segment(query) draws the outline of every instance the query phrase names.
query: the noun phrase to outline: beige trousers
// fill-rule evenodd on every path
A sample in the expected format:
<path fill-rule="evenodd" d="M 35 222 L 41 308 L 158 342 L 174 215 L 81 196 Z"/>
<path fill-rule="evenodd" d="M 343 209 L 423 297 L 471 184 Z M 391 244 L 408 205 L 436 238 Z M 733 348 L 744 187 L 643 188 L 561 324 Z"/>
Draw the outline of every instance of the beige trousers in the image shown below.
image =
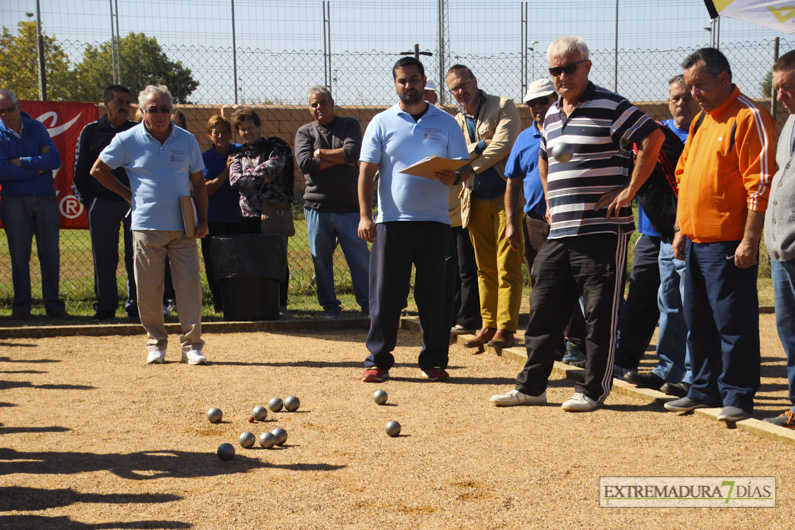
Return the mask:
<path fill-rule="evenodd" d="M 201 350 L 204 344 L 201 338 L 201 319 L 202 299 L 197 240 L 186 236 L 184 231 L 133 230 L 134 266 L 138 309 L 141 322 L 147 333 L 147 347 L 149 351 L 166 350 L 168 337 L 164 324 L 163 299 L 166 256 L 170 263 L 179 319 L 182 331 L 180 342 L 183 353 L 191 349 Z"/>

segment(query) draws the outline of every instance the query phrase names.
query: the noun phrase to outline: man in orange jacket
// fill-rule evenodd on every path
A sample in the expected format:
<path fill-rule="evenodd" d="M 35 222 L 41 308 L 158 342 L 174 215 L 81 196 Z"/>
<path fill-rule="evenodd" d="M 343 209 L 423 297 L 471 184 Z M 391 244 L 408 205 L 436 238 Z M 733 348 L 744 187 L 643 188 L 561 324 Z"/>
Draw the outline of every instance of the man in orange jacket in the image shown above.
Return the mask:
<path fill-rule="evenodd" d="M 689 136 L 676 169 L 679 192 L 676 233 L 673 246 L 676 258 L 687 260 L 683 305 L 685 320 L 689 330 L 688 345 L 692 354 L 694 381 L 686 397 L 664 404 L 669 411 L 690 412 L 697 408 L 723 406 L 717 419 L 731 423 L 751 417 L 753 400 L 760 383 L 760 356 L 757 289 L 758 253 L 770 184 L 775 167 L 775 125 L 769 113 L 756 105 L 733 84 L 729 63 L 722 53 L 712 48 L 703 48 L 691 54 L 682 64 L 686 85 L 703 111 L 692 122 Z"/>

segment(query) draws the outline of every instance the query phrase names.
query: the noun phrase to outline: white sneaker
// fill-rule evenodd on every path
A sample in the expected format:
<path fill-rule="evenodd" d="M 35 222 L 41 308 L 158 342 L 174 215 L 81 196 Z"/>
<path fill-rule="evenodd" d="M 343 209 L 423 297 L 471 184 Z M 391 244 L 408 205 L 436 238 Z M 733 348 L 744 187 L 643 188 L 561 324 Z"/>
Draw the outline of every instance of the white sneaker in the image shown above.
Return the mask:
<path fill-rule="evenodd" d="M 146 364 L 163 364 L 165 357 L 165 351 L 159 350 L 151 351 L 148 354 Z"/>
<path fill-rule="evenodd" d="M 182 356 L 182 362 L 186 362 L 191 365 L 206 365 L 207 361 L 200 350 L 191 349 L 187 352 L 183 351 Z"/>
<path fill-rule="evenodd" d="M 505 394 L 499 395 L 494 395 L 490 398 L 490 402 L 497 406 L 508 406 L 531 405 L 545 405 L 547 402 L 545 390 L 542 394 L 535 396 L 526 394 L 514 389 Z"/>
<path fill-rule="evenodd" d="M 571 398 L 562 404 L 562 409 L 566 411 L 585 412 L 591 411 L 597 408 L 598 403 L 582 393 L 575 393 Z"/>

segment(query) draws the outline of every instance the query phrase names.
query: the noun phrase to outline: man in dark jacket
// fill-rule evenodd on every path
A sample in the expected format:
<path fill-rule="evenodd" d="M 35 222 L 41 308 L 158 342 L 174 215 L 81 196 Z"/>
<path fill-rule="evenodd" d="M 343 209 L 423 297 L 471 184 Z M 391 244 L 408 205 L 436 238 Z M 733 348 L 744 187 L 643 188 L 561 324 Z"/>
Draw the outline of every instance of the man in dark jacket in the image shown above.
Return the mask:
<path fill-rule="evenodd" d="M 123 225 L 128 298 L 125 307 L 129 316 L 138 317 L 133 267 L 132 237 L 130 227 L 129 204 L 120 196 L 109 190 L 90 175 L 90 170 L 99 155 L 116 134 L 139 124 L 129 119 L 130 103 L 130 89 L 120 85 L 111 85 L 105 90 L 103 98 L 107 113 L 99 120 L 88 125 L 82 130 L 76 148 L 73 187 L 76 196 L 87 209 L 95 272 L 94 287 L 97 298 L 93 320 L 102 321 L 114 318 L 118 302 L 118 292 L 116 273 L 119 259 L 118 252 L 119 225 Z M 112 174 L 126 186 L 130 185 L 125 169 L 118 168 Z"/>

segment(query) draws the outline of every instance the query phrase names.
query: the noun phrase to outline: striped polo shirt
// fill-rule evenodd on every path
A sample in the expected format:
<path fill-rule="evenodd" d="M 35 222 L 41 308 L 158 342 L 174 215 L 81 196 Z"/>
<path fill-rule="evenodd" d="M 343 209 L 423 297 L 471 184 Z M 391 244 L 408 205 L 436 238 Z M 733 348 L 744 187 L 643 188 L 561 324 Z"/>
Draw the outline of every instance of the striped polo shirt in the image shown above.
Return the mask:
<path fill-rule="evenodd" d="M 545 117 L 539 156 L 548 161 L 547 195 L 552 219 L 549 235 L 551 239 L 599 233 L 628 233 L 634 230 L 632 210 L 629 206 L 621 209 L 618 217 L 607 218 L 607 206 L 595 211 L 594 206 L 603 193 L 625 187 L 629 182 L 632 170 L 632 144 L 639 143 L 657 128 L 656 122 L 620 96 L 590 82 L 577 105 L 568 117 L 560 108 L 561 100 L 551 106 Z M 572 159 L 564 164 L 547 155 L 560 143 L 570 144 L 573 152 Z"/>

